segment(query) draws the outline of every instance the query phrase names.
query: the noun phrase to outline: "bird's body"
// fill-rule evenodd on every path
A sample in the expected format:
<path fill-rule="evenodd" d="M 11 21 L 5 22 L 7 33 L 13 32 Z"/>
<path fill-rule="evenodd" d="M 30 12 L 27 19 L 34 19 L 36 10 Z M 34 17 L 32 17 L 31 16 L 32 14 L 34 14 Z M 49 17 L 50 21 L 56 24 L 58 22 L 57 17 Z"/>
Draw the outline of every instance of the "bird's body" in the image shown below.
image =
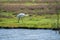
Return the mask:
<path fill-rule="evenodd" d="M 17 15 L 17 18 L 22 17 L 26 16 L 25 15 L 25 13 L 21 13 Z"/>

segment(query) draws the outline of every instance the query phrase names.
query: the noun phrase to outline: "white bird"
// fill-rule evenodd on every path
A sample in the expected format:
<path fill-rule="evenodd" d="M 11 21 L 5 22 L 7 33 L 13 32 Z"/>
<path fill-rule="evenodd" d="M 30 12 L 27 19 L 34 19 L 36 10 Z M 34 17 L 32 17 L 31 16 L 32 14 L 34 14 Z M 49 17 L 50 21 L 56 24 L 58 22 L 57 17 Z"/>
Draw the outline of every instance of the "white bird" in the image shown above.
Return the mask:
<path fill-rule="evenodd" d="M 18 20 L 18 24 L 20 19 L 21 20 L 23 17 L 28 16 L 30 16 L 24 13 L 19 13 L 17 16 Z"/>

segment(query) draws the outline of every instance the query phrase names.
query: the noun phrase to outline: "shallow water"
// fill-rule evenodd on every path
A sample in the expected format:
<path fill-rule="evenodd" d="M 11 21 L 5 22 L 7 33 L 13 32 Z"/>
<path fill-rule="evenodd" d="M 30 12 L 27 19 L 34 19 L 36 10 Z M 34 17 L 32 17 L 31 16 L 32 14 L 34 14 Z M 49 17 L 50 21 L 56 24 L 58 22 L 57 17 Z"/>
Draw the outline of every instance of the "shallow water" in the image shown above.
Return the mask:
<path fill-rule="evenodd" d="M 50 30 L 45 30 L 41 29 L 35 30 L 23 29 L 0 29 L 0 40 L 60 40 L 60 33 L 59 35 L 58 31 Z"/>

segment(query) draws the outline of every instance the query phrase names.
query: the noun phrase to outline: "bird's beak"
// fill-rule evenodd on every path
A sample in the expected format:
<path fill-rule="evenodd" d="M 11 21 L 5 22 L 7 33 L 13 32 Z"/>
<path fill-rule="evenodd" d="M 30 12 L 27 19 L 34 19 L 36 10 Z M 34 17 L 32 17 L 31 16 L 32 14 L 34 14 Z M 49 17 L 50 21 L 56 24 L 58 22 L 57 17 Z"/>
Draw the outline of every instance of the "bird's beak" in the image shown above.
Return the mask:
<path fill-rule="evenodd" d="M 26 15 L 24 16 L 28 16 L 30 15 Z"/>

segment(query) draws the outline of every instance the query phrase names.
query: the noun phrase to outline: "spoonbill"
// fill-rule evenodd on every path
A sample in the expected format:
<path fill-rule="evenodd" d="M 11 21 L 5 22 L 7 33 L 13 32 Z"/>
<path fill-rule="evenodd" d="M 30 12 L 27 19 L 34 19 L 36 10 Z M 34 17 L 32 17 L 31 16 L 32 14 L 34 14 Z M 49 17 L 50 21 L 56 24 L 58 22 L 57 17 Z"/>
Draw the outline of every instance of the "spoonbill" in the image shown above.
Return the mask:
<path fill-rule="evenodd" d="M 30 16 L 27 14 L 23 13 L 19 13 L 17 16 L 18 22 L 19 24 L 19 20 L 21 20 L 26 16 Z"/>

